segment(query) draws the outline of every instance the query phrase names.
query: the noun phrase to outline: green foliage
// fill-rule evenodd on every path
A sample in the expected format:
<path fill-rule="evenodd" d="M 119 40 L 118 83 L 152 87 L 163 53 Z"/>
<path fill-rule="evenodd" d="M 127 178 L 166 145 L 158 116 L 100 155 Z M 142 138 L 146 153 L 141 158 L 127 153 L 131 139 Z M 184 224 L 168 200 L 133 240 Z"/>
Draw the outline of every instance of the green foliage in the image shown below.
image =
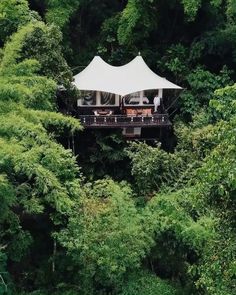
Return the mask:
<path fill-rule="evenodd" d="M 23 43 L 22 50 L 21 59 L 35 59 L 40 62 L 40 69 L 39 73 L 44 76 L 52 78 L 59 83 L 64 83 L 72 80 L 72 73 L 65 60 L 62 54 L 62 49 L 61 45 L 62 39 L 62 34 L 56 26 L 52 25 L 46 25 L 43 23 L 38 22 L 28 26 L 28 30 L 32 30 L 30 34 L 29 31 L 25 36 Z"/>
<path fill-rule="evenodd" d="M 181 0 L 182 3 L 184 7 L 184 10 L 186 14 L 187 15 L 189 20 L 192 21 L 194 20 L 200 7 L 201 7 L 202 1 L 203 0 Z"/>
<path fill-rule="evenodd" d="M 7 263 L 20 266 L 17 275 L 21 277 L 21 283 L 27 290 L 27 280 L 34 272 L 33 265 L 25 263 L 35 254 L 33 251 L 38 243 L 44 243 L 45 236 L 50 242 L 52 233 L 64 224 L 74 205 L 75 201 L 80 194 L 80 171 L 77 165 L 76 160 L 71 151 L 64 149 L 54 138 L 61 136 L 69 136 L 82 129 L 78 120 L 49 111 L 56 109 L 55 95 L 57 86 L 55 81 L 42 75 L 47 73 L 38 70 L 45 68 L 50 64 L 49 59 L 44 61 L 45 49 L 51 52 L 50 60 L 57 64 L 62 58 L 58 41 L 50 40 L 53 33 L 57 39 L 56 31 L 40 22 L 33 22 L 21 27 L 6 44 L 2 52 L 2 57 L 0 67 L 0 126 L 0 198 L 1 204 L 0 215 L 0 241 L 6 255 Z M 33 36 L 38 43 L 34 53 L 26 52 L 24 47 L 31 42 Z M 7 273 L 2 278 L 0 287 L 2 292 L 2 286 L 10 292 L 10 280 Z M 35 235 L 35 227 L 39 230 L 41 226 L 40 219 L 43 219 L 46 232 L 44 237 Z M 60 65 L 57 69 L 52 63 L 53 70 L 49 77 L 61 70 Z M 50 262 L 50 255 L 48 252 L 46 260 L 47 269 Z"/>
<path fill-rule="evenodd" d="M 118 181 L 124 178 L 128 178 L 129 174 L 128 167 L 126 170 L 125 168 L 128 164 L 128 160 L 125 152 L 124 151 L 124 147 L 127 145 L 121 133 L 121 132 L 112 130 L 105 133 L 101 131 L 93 132 L 86 132 L 80 136 L 80 140 L 83 142 L 79 144 L 79 162 L 83 170 L 86 177 L 91 180 L 99 179 L 105 177 L 109 175 Z M 120 165 L 123 165 L 124 168 L 121 172 Z"/>
<path fill-rule="evenodd" d="M 227 3 L 228 7 L 227 8 L 227 14 L 229 19 L 231 23 L 235 23 L 236 7 L 235 1 L 231 0 L 228 0 Z"/>
<path fill-rule="evenodd" d="M 74 178 L 77 172 L 76 166 L 74 170 L 68 169 L 65 175 L 63 173 L 67 166 L 72 168 L 76 159 L 71 157 L 68 151 L 63 150 L 63 148 L 52 141 L 41 124 L 34 124 L 26 120 L 19 116 L 7 114 L 7 116 L 1 116 L 1 126 L 0 135 L 9 139 L 2 140 L 1 150 L 2 158 L 2 165 L 3 171 L 7 168 L 8 178 L 14 170 L 16 177 L 23 178 L 29 179 L 31 184 L 17 184 L 16 178 L 15 183 L 21 187 L 17 189 L 22 198 L 17 199 L 26 207 L 28 207 L 28 198 L 32 199 L 33 204 L 37 205 L 35 211 L 40 213 L 43 207 L 42 198 L 43 194 L 49 203 L 54 203 L 57 210 L 62 212 L 66 210 L 66 206 L 70 204 L 68 193 L 62 185 L 69 186 L 71 185 L 70 181 Z M 14 137 L 15 139 L 8 138 Z"/>
<path fill-rule="evenodd" d="M 64 1 L 56 0 L 46 0 L 48 7 L 47 13 L 46 17 L 48 22 L 53 23 L 57 25 L 62 28 L 68 23 L 71 16 L 79 7 L 81 1 L 79 0 L 62 0 Z"/>
<path fill-rule="evenodd" d="M 229 229 L 225 228 L 221 233 L 224 237 L 224 241 L 212 241 L 207 249 L 204 253 L 201 263 L 198 269 L 200 276 L 199 280 L 196 283 L 197 287 L 206 290 L 207 294 L 211 294 L 224 295 L 234 294 L 236 290 L 235 287 L 235 263 L 236 259 L 235 255 L 236 251 L 235 246 L 235 234 L 229 233 Z"/>
<path fill-rule="evenodd" d="M 21 28 L 18 32 L 13 35 L 11 39 L 6 45 L 4 49 L 1 65 L 1 72 L 4 74 L 14 73 L 25 74 L 30 66 L 41 75 L 52 78 L 61 83 L 68 79 L 72 78 L 71 72 L 65 60 L 62 55 L 60 43 L 63 40 L 60 32 L 54 25 L 48 26 L 42 22 L 34 21 Z M 36 60 L 39 64 L 37 67 Z"/>
<path fill-rule="evenodd" d="M 164 63 L 167 70 L 171 72 L 175 75 L 177 81 L 180 81 L 186 78 L 186 77 L 189 73 L 188 59 L 186 59 L 186 56 L 188 56 L 188 51 L 186 47 L 185 47 L 181 44 L 176 44 L 178 45 L 173 45 L 167 50 L 165 55 L 161 60 L 159 63 L 160 67 Z"/>
<path fill-rule="evenodd" d="M 132 143 L 128 149 L 127 147 L 127 154 L 131 160 L 132 168 L 131 172 L 135 182 L 136 187 L 139 193 L 151 194 L 156 191 L 159 191 L 166 187 L 170 186 L 174 186 L 177 188 L 181 188 L 182 185 L 186 183 L 191 174 L 190 174 L 193 158 L 190 164 L 189 160 L 188 155 L 182 152 L 172 154 L 164 151 L 161 149 L 160 145 L 156 147 L 151 147 L 144 143 Z"/>
<path fill-rule="evenodd" d="M 120 18 L 118 30 L 117 32 L 118 36 L 118 40 L 121 45 L 129 45 L 136 41 L 140 40 L 140 37 L 147 36 L 151 27 L 156 22 L 152 22 L 152 18 L 155 15 L 151 12 L 150 7 L 155 0 L 147 0 L 143 1 L 137 0 L 128 0 L 127 5 L 123 11 Z M 135 33 L 139 31 L 139 34 Z"/>
<path fill-rule="evenodd" d="M 171 242 L 171 236 L 175 241 L 174 247 L 178 247 L 178 245 L 185 244 L 185 248 L 184 251 L 188 251 L 188 248 L 200 253 L 209 239 L 215 236 L 214 235 L 210 228 L 214 225 L 214 219 L 203 215 L 199 219 L 196 212 L 194 216 L 192 210 L 188 213 L 189 207 L 188 202 L 195 202 L 192 198 L 193 193 L 190 189 L 178 191 L 177 193 L 157 195 L 149 202 L 144 214 L 149 224 L 149 228 L 153 231 L 156 239 L 163 243 L 167 243 Z M 167 234 L 169 234 L 170 240 L 165 241 L 161 238 Z M 186 203 L 181 202 L 183 197 L 187 198 Z M 159 249 L 159 242 L 155 244 Z M 189 194 L 191 196 L 185 196 Z M 164 252 L 167 249 L 163 249 Z"/>
<path fill-rule="evenodd" d="M 80 183 L 78 179 L 79 173 L 75 160 L 70 151 L 66 151 L 59 144 L 55 143 L 52 137 L 43 126 L 43 122 L 47 128 L 50 121 L 46 116 L 50 117 L 50 113 L 43 113 L 21 109 L 18 114 L 14 113 L 17 109 L 17 105 L 10 105 L 8 108 L 14 110 L 1 115 L 0 142 L 0 173 L 4 175 L 1 180 L 1 194 L 2 208 L 5 214 L 1 215 L 0 224 L 5 227 L 5 231 L 0 232 L 1 240 L 6 242 L 8 258 L 15 261 L 19 261 L 28 253 L 28 249 L 31 245 L 32 239 L 31 233 L 20 224 L 25 220 L 25 216 L 39 216 L 51 210 L 50 218 L 57 226 L 63 222 L 63 216 L 69 213 L 79 192 Z M 61 121 L 67 128 L 74 122 L 70 119 L 66 119 L 62 115 L 58 115 L 56 124 Z M 48 225 L 49 232 L 53 230 Z M 26 118 L 23 118 L 22 114 L 26 114 Z M 75 125 L 74 129 L 80 127 Z M 56 114 L 51 117 L 56 118 Z M 18 208 L 15 212 L 14 208 Z"/>
<path fill-rule="evenodd" d="M 21 77 L 17 76 L 7 76 L 0 79 L 0 97 L 1 101 L 5 102 L 10 101 L 17 103 L 21 103 L 28 107 L 35 108 L 33 109 L 51 110 L 55 109 L 55 94 L 56 86 L 55 82 L 51 80 L 44 77 L 36 76 L 25 76 Z M 13 104 L 12 106 L 17 106 Z"/>
<path fill-rule="evenodd" d="M 195 192 L 196 197 L 201 198 L 204 205 L 212 211 L 218 220 L 214 227 L 214 229 L 217 234 L 216 238 L 209 241 L 202 253 L 198 266 L 191 267 L 192 275 L 198 273 L 198 277 L 196 281 L 196 287 L 208 294 L 233 294 L 235 291 L 234 265 L 235 257 L 234 241 L 235 241 L 235 193 L 236 188 L 235 183 L 235 170 L 236 164 L 235 159 L 235 114 L 227 108 L 234 99 L 234 87 L 227 87 L 216 92 L 216 99 L 211 102 L 215 117 L 220 119 L 224 117 L 226 121 L 221 121 L 216 124 L 207 126 L 197 130 L 191 131 L 195 138 L 195 146 L 197 151 L 205 151 L 201 153 L 204 160 L 202 167 L 198 169 L 195 181 L 197 185 Z M 224 97 L 227 102 L 224 104 Z"/>
<path fill-rule="evenodd" d="M 235 147 L 236 139 L 234 130 L 235 128 L 235 119 L 232 119 L 218 135 L 219 137 L 219 144 L 215 147 L 210 155 L 206 158 L 206 162 L 202 168 L 199 172 L 201 177 L 201 183 L 204 187 L 207 193 L 209 200 L 218 206 L 220 205 L 220 210 L 225 209 L 220 213 L 223 215 L 225 214 L 233 220 L 235 216 L 232 210 L 236 205 L 234 195 L 236 187 L 235 178 L 235 166 L 236 168 Z"/>
<path fill-rule="evenodd" d="M 30 11 L 28 1 L 26 0 L 1 0 L 0 5 L 0 38 L 1 42 L 5 42 L 8 37 L 17 30 L 19 26 L 22 26 L 34 19 L 34 15 L 35 16 L 37 17 L 36 13 Z"/>
<path fill-rule="evenodd" d="M 70 77 L 70 72 L 67 71 L 68 68 L 66 63 L 62 56 L 59 44 L 60 40 L 56 34 L 57 30 L 53 27 L 48 27 L 41 22 L 33 22 L 35 23 L 30 23 L 23 27 L 7 42 L 3 51 L 3 56 L 0 67 L 1 76 L 0 81 L 1 86 L 0 91 L 1 100 L 5 101 L 9 100 L 22 103 L 26 106 L 36 109 L 51 110 L 55 109 L 55 105 L 56 83 L 52 80 L 46 77 L 39 75 L 46 75 L 50 77 L 55 78 L 59 81 L 64 81 Z M 62 75 L 58 75 L 60 71 L 62 71 Z M 47 70 L 49 65 L 51 70 Z M 30 50 L 25 48 L 31 48 Z"/>
<path fill-rule="evenodd" d="M 183 290 L 180 292 L 177 287 L 172 286 L 168 281 L 166 281 L 162 280 L 154 275 L 147 272 L 142 272 L 134 275 L 129 278 L 129 280 L 128 284 L 123 287 L 124 291 L 119 294 L 122 295 L 140 295 L 138 294 L 147 295 L 157 295 L 161 294 L 166 295 L 175 295 L 179 294 L 183 295 Z"/>
<path fill-rule="evenodd" d="M 220 119 L 226 120 L 226 121 L 230 120 L 233 115 L 235 115 L 236 95 L 236 84 L 232 85 L 234 86 L 228 86 L 224 88 L 220 89 L 215 92 L 215 98 L 210 101 L 210 105 L 212 108 L 213 116 L 219 120 Z"/>
<path fill-rule="evenodd" d="M 139 7 L 140 2 L 135 0 L 129 0 L 125 10 L 123 12 L 121 17 L 120 24 L 118 31 L 118 38 L 121 44 L 124 44 L 128 42 L 132 42 L 133 38 L 133 32 L 136 27 L 137 24 L 142 16 L 141 14 L 140 5 Z"/>
<path fill-rule="evenodd" d="M 200 68 L 198 68 L 195 70 L 186 77 L 191 90 L 184 91 L 180 96 L 182 107 L 181 109 L 183 113 L 188 113 L 193 114 L 202 107 L 208 105 L 209 102 L 213 95 L 215 90 L 221 88 L 225 85 L 227 85 L 231 83 L 230 75 L 229 71 L 225 68 L 221 71 L 219 75 L 216 75 Z"/>
<path fill-rule="evenodd" d="M 8 285 L 9 281 L 9 274 L 6 269 L 7 265 L 7 258 L 6 254 L 1 250 L 4 248 L 0 243 L 0 294 L 3 295 L 11 295 L 12 293 Z"/>
<path fill-rule="evenodd" d="M 118 49 L 117 31 L 119 26 L 119 22 L 120 16 L 119 14 L 116 15 L 111 17 L 105 20 L 102 25 L 101 30 L 101 37 L 99 41 L 98 49 L 98 53 L 103 56 L 107 56 L 107 60 L 112 63 L 117 60 L 116 56 L 118 55 L 120 57 L 122 53 L 122 49 Z"/>
<path fill-rule="evenodd" d="M 129 187 L 123 183 L 117 184 L 110 180 L 96 181 L 93 186 L 87 185 L 84 189 L 84 196 L 80 198 L 79 206 L 69 220 L 68 229 L 64 230 L 58 235 L 58 239 L 72 257 L 74 261 L 79 267 L 86 288 L 86 283 L 91 287 L 91 281 L 98 282 L 104 286 L 112 286 L 116 288 L 121 285 L 126 275 L 132 270 L 139 269 L 142 257 L 143 258 L 148 250 L 152 241 L 145 233 L 142 223 L 141 216 L 139 215 L 132 199 L 132 193 Z"/>
<path fill-rule="evenodd" d="M 235 86 L 232 81 L 235 77 L 236 48 L 235 1 L 173 0 L 169 1 L 139 0 L 120 1 L 76 0 L 65 1 L 51 0 L 42 1 L 36 0 L 1 0 L 0 6 L 0 69 L 0 294 L 62 295 L 87 294 L 99 295 L 112 293 L 125 295 L 144 294 L 181 294 L 226 295 L 235 294 L 235 228 L 236 156 Z M 140 51 L 154 71 L 186 88 L 177 101 L 177 91 L 170 100 L 165 96 L 165 102 L 171 113 L 177 114 L 175 122 L 176 148 L 171 152 L 142 143 L 133 143 L 128 147 L 118 134 L 108 132 L 80 135 L 81 124 L 74 118 L 57 113 L 56 93 L 57 85 L 63 84 L 68 88 L 73 75 L 63 56 L 64 52 L 75 71 L 87 64 L 97 51 L 109 61 L 117 65 L 123 64 Z M 62 146 L 59 142 L 66 144 L 72 138 L 75 154 L 79 149 L 79 162 L 90 180 L 103 178 L 96 182 L 82 183 L 76 156 Z M 119 183 L 103 177 L 108 174 L 117 180 L 130 180 L 131 184 L 123 181 Z M 35 9 L 48 24 L 39 21 L 39 16 L 28 7 Z M 66 99 L 70 104 L 73 98 L 70 91 Z"/>

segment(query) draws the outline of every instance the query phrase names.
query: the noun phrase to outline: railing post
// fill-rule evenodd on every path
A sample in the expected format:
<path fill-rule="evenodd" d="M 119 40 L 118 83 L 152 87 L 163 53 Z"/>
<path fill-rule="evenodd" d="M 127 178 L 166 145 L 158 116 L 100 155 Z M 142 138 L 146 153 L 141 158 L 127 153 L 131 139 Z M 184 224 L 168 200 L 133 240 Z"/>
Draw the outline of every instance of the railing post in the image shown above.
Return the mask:
<path fill-rule="evenodd" d="M 94 127 L 98 126 L 105 127 L 107 125 L 111 126 L 113 123 L 116 127 L 118 125 L 117 124 L 128 126 L 130 125 L 134 127 L 137 125 L 141 125 L 139 126 L 145 125 L 145 126 L 149 124 L 153 126 L 156 125 L 161 125 L 170 124 L 168 119 L 168 115 L 164 114 L 153 114 L 150 116 L 141 115 L 136 117 L 134 116 L 119 115 L 109 116 L 103 116 L 83 115 L 79 116 L 81 123 L 87 127 L 95 125 Z"/>

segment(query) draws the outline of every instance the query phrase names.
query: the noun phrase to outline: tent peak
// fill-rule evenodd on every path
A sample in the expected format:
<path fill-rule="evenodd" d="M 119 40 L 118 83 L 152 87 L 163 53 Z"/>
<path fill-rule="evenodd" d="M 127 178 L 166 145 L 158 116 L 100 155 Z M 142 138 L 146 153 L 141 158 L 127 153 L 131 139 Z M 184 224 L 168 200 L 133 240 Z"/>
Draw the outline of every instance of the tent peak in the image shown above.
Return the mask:
<path fill-rule="evenodd" d="M 145 63 L 146 64 L 142 56 L 140 55 L 138 55 L 128 62 L 128 63 L 120 65 L 113 65 L 105 61 L 101 56 L 97 55 L 96 55 L 91 62 L 91 63 L 95 61 L 100 62 L 101 62 L 112 68 L 118 68 L 127 67 L 125 66 L 129 65 L 134 62 L 139 60 Z"/>
<path fill-rule="evenodd" d="M 74 77 L 76 87 L 81 90 L 95 91 L 99 91 L 116 94 L 122 96 L 124 96 L 136 92 L 148 90 L 165 89 L 181 89 L 181 87 L 170 82 L 165 78 L 160 77 L 151 70 L 145 62 L 141 55 L 136 56 L 128 63 L 124 65 L 118 66 L 114 66 L 109 64 L 100 57 L 101 56 L 96 55 L 87 67 L 81 72 Z"/>

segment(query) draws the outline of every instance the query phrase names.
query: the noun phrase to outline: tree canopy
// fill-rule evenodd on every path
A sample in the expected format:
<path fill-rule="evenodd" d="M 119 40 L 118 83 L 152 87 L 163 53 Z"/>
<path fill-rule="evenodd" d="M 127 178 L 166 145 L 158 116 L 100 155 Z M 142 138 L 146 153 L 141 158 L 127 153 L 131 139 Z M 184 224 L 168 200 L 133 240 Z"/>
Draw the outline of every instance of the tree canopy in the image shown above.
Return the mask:
<path fill-rule="evenodd" d="M 79 0 L 62 1 L 54 0 L 1 0 L 0 5 L 0 249 L 0 295 L 139 295 L 181 295 L 232 295 L 236 293 L 236 131 L 236 57 L 236 5 L 234 0 L 170 0 L 164 1 L 142 0 Z M 97 53 L 113 65 L 122 65 L 140 52 L 153 70 L 185 88 L 177 98 L 176 92 L 165 98 L 173 125 L 172 132 L 163 134 L 164 143 L 126 142 L 119 131 L 84 131 L 78 119 L 70 115 L 77 93 L 71 84 L 73 74 L 77 74 Z M 59 91 L 63 85 L 63 94 Z"/>

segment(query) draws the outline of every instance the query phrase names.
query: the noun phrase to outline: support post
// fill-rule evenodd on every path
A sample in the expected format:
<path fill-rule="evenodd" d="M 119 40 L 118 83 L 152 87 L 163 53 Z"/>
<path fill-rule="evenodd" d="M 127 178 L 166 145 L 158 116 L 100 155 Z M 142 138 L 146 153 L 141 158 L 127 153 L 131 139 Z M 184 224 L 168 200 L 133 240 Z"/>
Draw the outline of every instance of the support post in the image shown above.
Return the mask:
<path fill-rule="evenodd" d="M 100 91 L 96 91 L 96 105 L 99 106 L 101 105 L 101 92 Z"/>
<path fill-rule="evenodd" d="M 158 95 L 160 98 L 160 109 L 162 113 L 163 111 L 163 89 L 159 89 L 158 91 Z"/>
<path fill-rule="evenodd" d="M 116 94 L 115 97 L 115 106 L 118 106 L 119 108 L 120 104 L 120 96 Z"/>
<path fill-rule="evenodd" d="M 140 98 L 139 105 L 143 105 L 143 103 L 144 91 L 140 91 Z"/>

